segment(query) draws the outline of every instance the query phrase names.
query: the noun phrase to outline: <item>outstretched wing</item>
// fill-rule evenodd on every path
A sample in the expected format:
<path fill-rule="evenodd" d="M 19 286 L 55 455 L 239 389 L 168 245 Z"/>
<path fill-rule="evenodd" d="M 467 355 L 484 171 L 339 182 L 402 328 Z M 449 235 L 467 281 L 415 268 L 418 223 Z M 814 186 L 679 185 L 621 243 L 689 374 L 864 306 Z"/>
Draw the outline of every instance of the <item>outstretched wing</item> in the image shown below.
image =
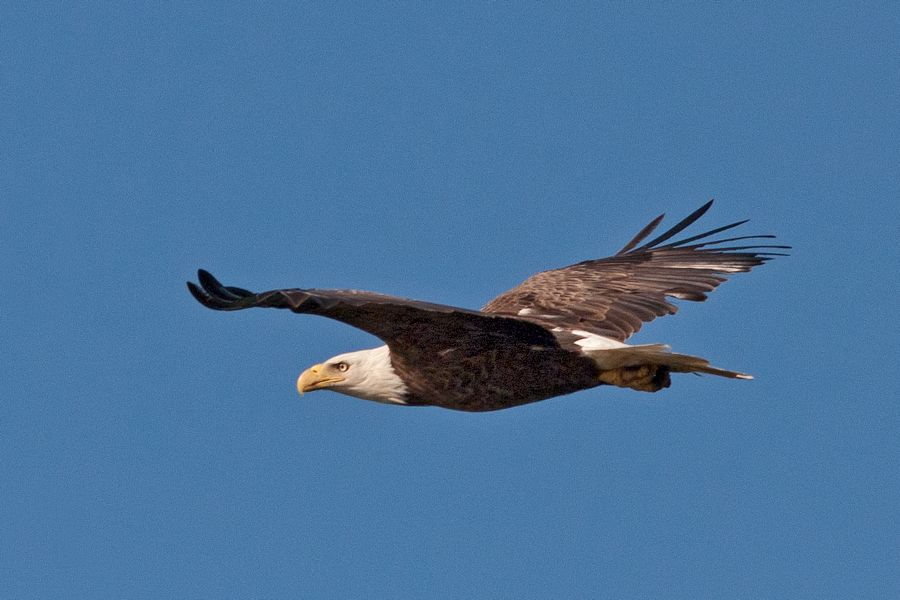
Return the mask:
<path fill-rule="evenodd" d="M 283 308 L 298 313 L 308 313 L 334 319 L 356 327 L 378 337 L 391 346 L 392 351 L 401 352 L 406 347 L 437 351 L 455 346 L 474 351 L 483 344 L 498 343 L 555 346 L 556 340 L 552 333 L 540 325 L 520 319 L 482 313 L 461 308 L 412 300 L 370 292 L 353 290 L 285 289 L 256 293 L 240 288 L 223 285 L 204 269 L 198 272 L 199 286 L 191 282 L 186 283 L 190 291 L 200 303 L 211 309 L 227 311 L 258 307 Z"/>
<path fill-rule="evenodd" d="M 519 316 L 548 326 L 591 332 L 623 341 L 639 330 L 643 323 L 677 311 L 677 307 L 667 301 L 667 297 L 700 302 L 732 273 L 747 271 L 782 253 L 768 251 L 790 247 L 779 245 L 720 245 L 740 240 L 755 240 L 775 237 L 770 235 L 745 236 L 711 240 L 711 236 L 738 226 L 747 221 L 740 221 L 674 242 L 663 244 L 702 217 L 712 204 L 711 200 L 666 232 L 647 243 L 638 246 L 661 222 L 665 215 L 660 215 L 640 231 L 625 247 L 612 257 L 586 261 L 562 268 L 537 273 L 518 286 L 491 300 L 482 310 L 489 313 Z"/>

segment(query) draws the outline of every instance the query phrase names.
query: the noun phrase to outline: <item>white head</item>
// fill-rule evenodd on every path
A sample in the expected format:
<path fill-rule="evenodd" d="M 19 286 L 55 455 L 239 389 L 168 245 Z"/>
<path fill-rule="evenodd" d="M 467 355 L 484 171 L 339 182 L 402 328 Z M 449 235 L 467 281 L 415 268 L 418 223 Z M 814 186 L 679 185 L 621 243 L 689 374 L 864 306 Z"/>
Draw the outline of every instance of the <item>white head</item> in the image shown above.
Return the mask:
<path fill-rule="evenodd" d="M 335 356 L 320 364 L 314 365 L 302 373 L 297 380 L 297 388 L 300 393 L 322 389 L 328 389 L 355 397 L 382 402 L 403 404 L 407 389 L 404 383 L 394 371 L 391 365 L 389 349 L 386 345 L 374 349 L 357 351 Z"/>

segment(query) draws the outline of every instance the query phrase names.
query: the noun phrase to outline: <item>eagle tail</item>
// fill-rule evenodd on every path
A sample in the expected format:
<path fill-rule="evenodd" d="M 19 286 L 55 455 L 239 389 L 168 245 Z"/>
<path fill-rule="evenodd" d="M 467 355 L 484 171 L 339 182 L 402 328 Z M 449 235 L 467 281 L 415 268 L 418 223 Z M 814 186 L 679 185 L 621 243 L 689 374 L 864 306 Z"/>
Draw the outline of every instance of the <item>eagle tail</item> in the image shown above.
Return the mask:
<path fill-rule="evenodd" d="M 671 352 L 669 346 L 662 344 L 650 344 L 608 349 L 589 350 L 583 351 L 593 359 L 601 371 L 600 381 L 604 383 L 646 391 L 656 391 L 669 385 L 668 372 L 703 373 L 724 377 L 739 379 L 753 379 L 751 375 L 712 366 L 705 358 Z"/>

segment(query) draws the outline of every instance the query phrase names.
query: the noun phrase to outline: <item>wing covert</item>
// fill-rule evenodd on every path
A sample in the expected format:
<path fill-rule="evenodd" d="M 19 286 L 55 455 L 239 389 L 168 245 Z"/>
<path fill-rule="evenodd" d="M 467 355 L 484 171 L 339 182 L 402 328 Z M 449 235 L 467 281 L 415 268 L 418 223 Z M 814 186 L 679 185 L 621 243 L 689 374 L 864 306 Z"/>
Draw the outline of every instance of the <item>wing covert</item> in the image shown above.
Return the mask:
<path fill-rule="evenodd" d="M 614 256 L 586 261 L 565 267 L 535 274 L 516 287 L 491 300 L 482 310 L 487 313 L 513 315 L 553 327 L 586 331 L 624 341 L 640 329 L 643 324 L 661 316 L 675 313 L 678 309 L 667 298 L 695 301 L 702 301 L 731 274 L 748 271 L 772 258 L 784 254 L 770 250 L 791 248 L 783 245 L 754 244 L 748 245 L 721 245 L 741 240 L 761 240 L 775 237 L 770 234 L 711 239 L 714 235 L 741 225 L 747 221 L 740 221 L 674 242 L 665 243 L 699 219 L 713 204 L 709 201 L 663 234 L 639 246 L 661 222 L 664 215 L 660 215 L 644 228 Z"/>

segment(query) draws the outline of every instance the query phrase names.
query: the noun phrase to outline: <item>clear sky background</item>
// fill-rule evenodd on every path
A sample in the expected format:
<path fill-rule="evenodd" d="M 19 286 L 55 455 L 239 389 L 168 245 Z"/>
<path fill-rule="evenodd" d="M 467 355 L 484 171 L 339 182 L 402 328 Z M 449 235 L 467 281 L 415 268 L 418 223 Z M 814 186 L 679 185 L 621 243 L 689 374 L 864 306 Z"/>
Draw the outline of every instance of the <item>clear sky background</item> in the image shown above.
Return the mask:
<path fill-rule="evenodd" d="M 275 598 L 279 597 L 502 598 L 884 598 L 900 596 L 900 333 L 897 326 L 900 211 L 900 11 L 894 3 L 575 5 L 420 4 L 158 3 L 4 4 L 0 11 L 0 329 L 0 598 Z M 754 382 L 678 375 L 670 389 L 652 395 L 606 387 L 488 415 L 386 406 L 320 391 L 300 399 L 293 386 L 299 371 L 336 353 L 378 345 L 377 340 L 341 324 L 280 311 L 212 312 L 195 303 L 183 285 L 201 266 L 241 288 L 354 287 L 475 308 L 539 270 L 612 254 L 655 215 L 683 216 L 713 196 L 718 201 L 703 221 L 708 228 L 750 217 L 742 233 L 775 233 L 794 253 L 726 283 L 704 304 L 682 304 L 680 313 L 647 326 L 635 340 L 662 343 L 756 375 Z"/>

